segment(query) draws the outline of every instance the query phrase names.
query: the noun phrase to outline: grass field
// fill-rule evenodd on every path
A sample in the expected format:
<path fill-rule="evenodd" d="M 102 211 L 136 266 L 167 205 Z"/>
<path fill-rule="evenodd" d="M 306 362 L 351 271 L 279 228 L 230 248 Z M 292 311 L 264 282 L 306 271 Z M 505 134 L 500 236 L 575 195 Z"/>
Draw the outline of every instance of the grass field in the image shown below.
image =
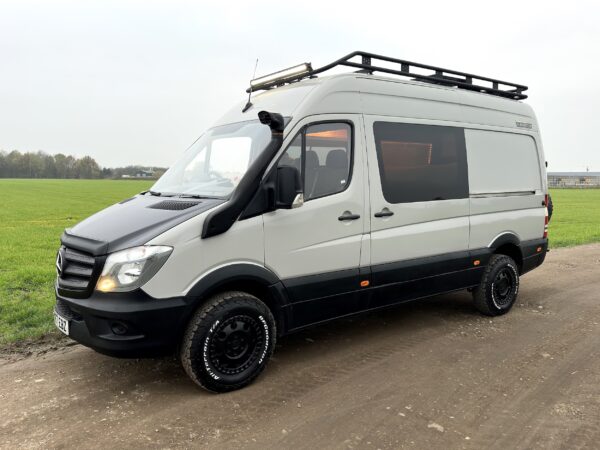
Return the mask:
<path fill-rule="evenodd" d="M 132 180 L 115 181 L 109 180 L 15 180 L 1 179 L 0 187 L 0 345 L 26 338 L 36 338 L 54 330 L 51 314 L 53 306 L 53 284 L 56 273 L 54 263 L 62 231 L 95 212 L 149 187 L 152 182 Z"/>
<path fill-rule="evenodd" d="M 549 235 L 551 247 L 560 247 L 578 245 L 593 242 L 600 242 L 600 189 L 556 189 L 551 191 L 554 207 L 554 211 L 549 228 Z"/>
<path fill-rule="evenodd" d="M 53 285 L 55 274 L 54 260 L 62 231 L 98 210 L 148 188 L 153 183 L 149 181 L 69 180 L 10 180 L 2 179 L 0 186 L 0 346 L 25 339 L 40 337 L 48 333 L 55 333 L 51 315 L 54 302 Z M 551 246 L 556 247 L 594 242 L 600 242 L 600 190 L 556 190 L 552 192 L 555 211 L 550 227 Z"/>

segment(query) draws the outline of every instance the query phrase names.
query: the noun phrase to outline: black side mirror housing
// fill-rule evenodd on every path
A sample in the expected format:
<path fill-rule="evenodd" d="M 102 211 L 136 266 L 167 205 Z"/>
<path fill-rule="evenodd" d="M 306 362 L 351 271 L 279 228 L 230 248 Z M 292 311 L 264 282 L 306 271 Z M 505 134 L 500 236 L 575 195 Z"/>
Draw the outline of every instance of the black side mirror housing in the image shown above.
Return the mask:
<path fill-rule="evenodd" d="M 282 166 L 277 168 L 275 192 L 275 209 L 289 209 L 301 206 L 303 203 L 303 197 L 300 173 L 297 168 L 290 166 Z"/>

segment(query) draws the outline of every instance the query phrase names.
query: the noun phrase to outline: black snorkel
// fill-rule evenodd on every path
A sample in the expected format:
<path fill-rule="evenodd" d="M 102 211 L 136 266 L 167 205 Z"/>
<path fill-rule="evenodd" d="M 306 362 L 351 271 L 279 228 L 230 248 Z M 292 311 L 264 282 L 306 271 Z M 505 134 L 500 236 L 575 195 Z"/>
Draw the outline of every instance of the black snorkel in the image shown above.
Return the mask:
<path fill-rule="evenodd" d="M 259 187 L 264 174 L 270 162 L 281 147 L 283 142 L 283 132 L 285 124 L 281 114 L 262 111 L 258 113 L 259 120 L 262 124 L 270 126 L 271 132 L 271 140 L 264 151 L 260 153 L 250 166 L 240 181 L 228 202 L 219 208 L 209 214 L 204 222 L 201 237 L 206 238 L 221 234 L 225 232 L 233 225 L 255 194 Z"/>

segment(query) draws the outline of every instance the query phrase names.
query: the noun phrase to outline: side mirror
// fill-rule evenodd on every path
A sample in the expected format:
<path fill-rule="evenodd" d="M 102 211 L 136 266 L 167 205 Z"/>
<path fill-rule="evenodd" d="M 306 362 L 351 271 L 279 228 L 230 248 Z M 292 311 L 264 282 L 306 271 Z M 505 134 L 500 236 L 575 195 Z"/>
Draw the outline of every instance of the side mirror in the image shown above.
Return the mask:
<path fill-rule="evenodd" d="M 290 209 L 300 207 L 304 203 L 304 199 L 302 189 L 300 173 L 295 167 L 289 166 L 282 166 L 277 168 L 276 193 L 275 207 L 278 209 Z"/>

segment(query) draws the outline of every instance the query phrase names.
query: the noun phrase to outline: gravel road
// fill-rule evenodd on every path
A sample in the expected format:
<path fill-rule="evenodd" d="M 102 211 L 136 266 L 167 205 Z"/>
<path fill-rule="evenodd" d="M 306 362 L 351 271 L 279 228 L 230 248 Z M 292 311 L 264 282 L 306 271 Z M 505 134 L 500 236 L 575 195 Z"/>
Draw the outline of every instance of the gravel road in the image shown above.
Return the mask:
<path fill-rule="evenodd" d="M 263 448 L 327 448 L 508 449 L 598 448 L 600 441 L 600 244 L 551 251 L 541 268 L 523 277 L 518 302 L 507 316 L 491 319 L 476 314 L 465 291 L 319 327 L 280 340 L 274 356 L 265 373 L 249 388 L 225 395 L 208 394 L 192 385 L 175 359 L 127 360 L 107 358 L 77 344 L 27 358 L 0 355 L 0 448 Z"/>

